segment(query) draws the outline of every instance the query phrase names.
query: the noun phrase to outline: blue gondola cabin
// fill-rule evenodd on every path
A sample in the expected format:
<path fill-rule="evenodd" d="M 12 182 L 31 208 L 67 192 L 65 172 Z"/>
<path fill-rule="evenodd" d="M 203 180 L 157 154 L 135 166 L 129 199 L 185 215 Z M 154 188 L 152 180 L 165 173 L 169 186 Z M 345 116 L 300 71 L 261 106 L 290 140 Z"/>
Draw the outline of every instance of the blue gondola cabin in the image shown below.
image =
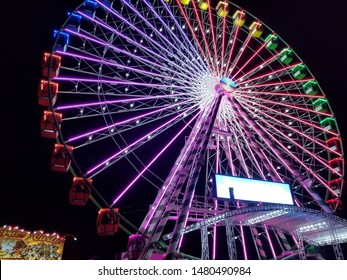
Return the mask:
<path fill-rule="evenodd" d="M 69 197 L 69 201 L 71 205 L 84 206 L 88 201 L 90 197 L 91 193 L 91 189 L 89 185 L 87 184 L 92 184 L 92 180 L 91 178 L 87 179 L 85 179 L 82 177 L 74 177 L 73 180 L 70 190 Z"/>
<path fill-rule="evenodd" d="M 118 232 L 119 224 L 119 218 L 116 213 L 118 212 L 118 209 L 103 208 L 99 210 L 97 220 L 97 225 L 96 223 L 97 229 L 97 234 L 100 236 L 111 236 Z"/>

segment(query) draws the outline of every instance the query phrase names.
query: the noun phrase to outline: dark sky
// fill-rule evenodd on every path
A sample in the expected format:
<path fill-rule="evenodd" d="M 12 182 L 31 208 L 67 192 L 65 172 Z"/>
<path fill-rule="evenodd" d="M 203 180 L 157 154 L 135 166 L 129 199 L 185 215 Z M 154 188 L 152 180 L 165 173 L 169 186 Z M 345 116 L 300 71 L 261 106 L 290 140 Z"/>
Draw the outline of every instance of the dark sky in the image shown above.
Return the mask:
<path fill-rule="evenodd" d="M 17 225 L 29 230 L 43 229 L 48 232 L 57 232 L 63 234 L 73 234 L 79 238 L 80 252 L 86 259 L 95 254 L 104 254 L 105 259 L 115 251 L 112 247 L 125 249 L 124 236 L 102 239 L 95 237 L 95 222 L 97 210 L 91 203 L 83 209 L 69 206 L 67 196 L 71 177 L 55 173 L 50 170 L 50 154 L 53 143 L 40 137 L 39 123 L 43 109 L 37 105 L 37 89 L 41 73 L 41 61 L 43 52 L 51 49 L 52 30 L 61 27 L 65 20 L 67 11 L 72 11 L 82 2 L 78 0 L 38 0 L 32 1 L 18 0 L 16 1 L 3 1 L 0 20 L 1 40 L 1 97 L 2 103 L 0 117 L 2 130 L 1 137 L 2 152 L 0 156 L 0 224 Z M 234 2 L 261 20 L 280 35 L 295 51 L 305 63 L 318 81 L 330 103 L 342 135 L 345 147 L 347 147 L 347 125 L 346 112 L 347 98 L 346 85 L 347 63 L 347 2 L 343 0 L 328 1 L 324 0 L 311 1 L 305 0 L 239 0 Z"/>

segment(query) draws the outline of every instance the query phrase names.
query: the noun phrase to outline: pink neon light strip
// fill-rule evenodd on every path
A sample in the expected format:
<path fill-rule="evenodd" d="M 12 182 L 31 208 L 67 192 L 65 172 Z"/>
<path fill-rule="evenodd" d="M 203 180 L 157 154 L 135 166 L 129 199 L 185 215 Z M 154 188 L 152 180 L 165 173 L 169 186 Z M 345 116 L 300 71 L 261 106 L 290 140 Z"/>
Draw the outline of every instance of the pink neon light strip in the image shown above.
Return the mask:
<path fill-rule="evenodd" d="M 211 63 L 209 59 L 207 58 L 205 53 L 198 39 L 195 34 L 195 32 L 191 24 L 190 25 L 190 21 L 187 16 L 187 15 L 182 6 L 179 0 L 176 0 L 180 10 L 185 19 L 188 26 L 191 32 L 191 34 L 194 38 L 199 48 L 205 59 L 207 64 L 209 64 L 210 70 L 215 73 L 214 65 L 212 64 Z"/>
<path fill-rule="evenodd" d="M 316 144 L 328 150 L 329 150 L 329 147 L 327 147 L 326 142 L 318 141 L 320 140 L 312 137 L 311 137 L 304 133 L 296 129 L 295 128 L 284 123 L 279 122 L 277 119 L 271 116 L 265 112 L 260 112 L 264 115 L 269 119 L 271 119 L 275 122 L 279 123 L 283 126 L 292 131 L 302 136 L 302 137 L 310 140 Z M 330 151 L 340 156 L 342 156 L 342 153 L 340 153 L 337 151 L 332 150 Z M 290 139 L 292 143 L 298 146 L 298 147 L 302 148 L 301 146 L 291 139 Z M 279 113 L 280 112 L 271 108 L 267 108 L 275 112 Z M 267 123 L 265 120 L 266 120 L 266 118 L 262 119 Z M 316 157 L 314 156 L 316 155 L 312 154 L 313 157 Z M 281 135 L 285 136 L 284 134 Z M 299 119 L 298 119 L 299 121 L 301 120 Z"/>
<path fill-rule="evenodd" d="M 300 122 L 307 125 L 311 126 L 319 130 L 324 131 L 324 129 L 320 126 L 317 125 L 313 123 L 308 122 L 302 119 L 297 118 L 287 114 L 283 113 L 279 111 L 277 111 L 278 114 L 283 115 L 298 122 Z M 243 98 L 238 98 L 238 101 L 243 102 L 241 101 L 250 101 L 247 99 L 253 98 L 252 96 L 248 96 L 245 98 L 247 98 L 246 100 Z M 338 136 L 338 134 L 330 131 L 325 131 L 328 132 L 334 136 Z M 248 104 L 247 105 L 248 107 Z"/>
<path fill-rule="evenodd" d="M 181 94 L 177 94 L 155 95 L 147 96 L 134 98 L 115 100 L 110 100 L 98 102 L 84 103 L 75 104 L 62 106 L 57 106 L 56 110 L 63 111 L 63 110 L 74 109 L 82 107 L 92 107 L 96 106 L 96 107 L 104 105 L 110 105 L 119 103 L 123 103 L 130 102 L 128 103 L 139 101 L 143 101 L 157 99 L 162 99 L 166 98 L 171 99 L 172 97 L 176 97 L 185 96 L 188 94 L 184 93 L 179 93 Z"/>
<path fill-rule="evenodd" d="M 253 77 L 254 78 L 249 78 L 246 80 L 242 80 L 241 82 L 241 78 L 237 79 L 236 80 L 236 81 L 239 86 L 249 82 L 273 75 L 278 74 L 276 73 L 284 72 L 298 65 L 300 65 L 303 63 L 299 63 L 284 67 L 283 67 L 261 75 Z"/>
<path fill-rule="evenodd" d="M 242 93 L 248 96 L 248 95 L 255 94 L 266 95 L 277 96 L 292 97 L 296 97 L 314 99 L 325 98 L 325 96 L 321 95 L 311 95 L 299 93 L 288 93 L 280 92 L 266 91 L 268 92 L 262 91 L 255 91 L 251 90 L 250 92 L 248 91 L 242 90 L 242 88 L 237 90 L 237 93 Z"/>
<path fill-rule="evenodd" d="M 290 104 L 279 102 L 274 101 L 267 99 L 266 100 L 264 99 L 253 96 L 244 96 L 244 98 L 261 101 L 265 101 L 266 103 L 278 105 L 286 108 L 290 108 L 306 112 L 310 112 L 316 115 L 326 116 L 329 117 L 333 117 L 333 115 L 329 113 L 322 112 L 318 112 L 314 110 L 310 109 L 300 106 L 295 106 Z"/>
<path fill-rule="evenodd" d="M 332 172 L 338 174 L 336 175 L 341 176 L 341 174 L 337 172 L 324 161 L 300 145 L 290 138 L 286 137 L 281 131 L 277 129 L 269 123 L 264 119 L 264 121 L 267 125 L 273 129 L 279 134 L 286 138 L 294 145 L 298 147 L 309 155 L 313 158 L 320 162 L 323 165 Z M 295 157 L 299 162 L 301 165 L 305 166 L 305 165 L 302 161 Z"/>
<path fill-rule="evenodd" d="M 263 66 L 277 59 L 278 57 L 282 52 L 281 52 L 277 53 L 278 54 L 272 56 L 268 59 L 260 64 L 259 64 L 252 69 L 251 68 L 248 72 L 244 73 L 245 74 L 237 79 L 238 80 L 239 80 L 245 77 L 246 76 L 247 76 L 254 71 L 258 69 L 259 69 L 260 66 Z M 233 78 L 235 81 L 234 77 Z M 286 48 L 285 50 L 287 50 Z"/>
<path fill-rule="evenodd" d="M 211 58 L 213 58 L 212 54 L 209 48 L 209 45 L 206 38 L 205 33 L 204 27 L 203 27 L 201 19 L 199 15 L 199 12 L 196 7 L 195 1 L 192 1 L 192 2 L 199 27 L 201 31 L 207 52 L 208 52 L 209 60 L 212 64 L 213 70 L 213 71 L 217 77 L 218 76 L 217 69 L 216 71 L 215 65 L 213 61 L 211 62 Z M 212 26 L 211 27 L 212 29 Z"/>
<path fill-rule="evenodd" d="M 266 43 L 265 41 L 253 54 L 242 66 L 235 74 L 233 74 L 234 79 L 238 74 L 239 73 L 245 68 L 244 67 L 248 65 L 249 62 L 253 60 L 256 55 L 265 47 Z M 274 36 L 273 34 L 272 36 Z"/>
<path fill-rule="evenodd" d="M 264 131 L 271 137 L 274 142 L 275 142 L 284 150 L 294 159 L 299 163 L 309 172 L 319 181 L 325 186 L 334 197 L 338 197 L 338 196 L 328 185 L 324 180 L 313 171 L 311 169 L 307 169 L 305 165 L 301 162 L 301 160 L 292 154 L 287 148 L 282 145 L 282 143 L 277 140 L 271 133 L 266 130 L 262 130 Z M 280 159 L 285 166 L 286 166 L 288 170 L 293 170 L 290 168 Z M 304 185 L 305 189 L 308 189 L 305 187 Z M 308 192 L 310 191 L 308 190 L 307 190 Z"/>
<path fill-rule="evenodd" d="M 223 73 L 224 62 L 225 48 L 225 43 L 226 27 L 226 17 L 223 18 L 222 31 L 222 47 L 221 60 L 220 64 L 221 63 L 220 73 Z M 226 0 L 225 1 L 224 3 L 227 3 Z"/>
<path fill-rule="evenodd" d="M 230 40 L 232 40 L 231 47 L 231 49 L 229 53 L 229 57 L 225 68 L 225 73 L 224 71 L 223 76 L 226 76 L 229 68 L 229 64 L 230 65 L 233 54 L 234 49 L 236 44 L 237 39 L 239 30 L 240 30 L 240 27 L 238 26 L 236 27 L 235 36 Z"/>
<path fill-rule="evenodd" d="M 232 77 L 233 81 L 235 78 L 233 74 L 232 73 L 232 72 L 235 68 L 238 62 L 242 56 L 245 50 L 248 46 L 249 42 L 250 42 L 251 38 L 254 38 L 251 36 L 249 34 L 245 42 L 242 46 L 242 51 L 237 55 L 236 59 L 233 63 L 233 66 L 230 72 L 233 78 Z"/>
<path fill-rule="evenodd" d="M 210 26 L 212 37 L 213 44 L 215 53 L 215 61 L 218 61 L 217 47 L 216 44 L 216 38 L 214 29 L 215 25 L 214 26 L 212 15 L 210 1 L 208 0 L 208 12 L 209 16 Z M 216 64 L 216 71 L 219 78 L 220 73 L 218 68 L 218 64 Z M 222 64 L 222 61 L 219 62 Z M 194 4 L 194 1 L 193 2 Z"/>
<path fill-rule="evenodd" d="M 242 238 L 242 245 L 244 253 L 244 256 L 245 260 L 248 260 L 247 250 L 245 242 L 245 237 L 243 227 L 240 223 L 240 230 Z"/>
<path fill-rule="evenodd" d="M 269 242 L 271 250 L 273 257 L 274 258 L 276 258 L 276 255 L 272 241 L 270 236 L 266 225 L 264 223 L 264 228 Z"/>

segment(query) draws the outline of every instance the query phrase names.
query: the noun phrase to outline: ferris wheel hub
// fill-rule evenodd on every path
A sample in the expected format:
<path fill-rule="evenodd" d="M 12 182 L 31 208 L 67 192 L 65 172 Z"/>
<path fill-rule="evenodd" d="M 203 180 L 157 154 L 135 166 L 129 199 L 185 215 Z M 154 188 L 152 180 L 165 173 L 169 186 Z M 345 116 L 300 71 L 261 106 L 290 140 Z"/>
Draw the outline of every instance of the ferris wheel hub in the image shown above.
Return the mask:
<path fill-rule="evenodd" d="M 220 80 L 220 84 L 223 89 L 228 92 L 232 92 L 236 90 L 237 86 L 231 78 L 227 77 L 222 77 Z"/>

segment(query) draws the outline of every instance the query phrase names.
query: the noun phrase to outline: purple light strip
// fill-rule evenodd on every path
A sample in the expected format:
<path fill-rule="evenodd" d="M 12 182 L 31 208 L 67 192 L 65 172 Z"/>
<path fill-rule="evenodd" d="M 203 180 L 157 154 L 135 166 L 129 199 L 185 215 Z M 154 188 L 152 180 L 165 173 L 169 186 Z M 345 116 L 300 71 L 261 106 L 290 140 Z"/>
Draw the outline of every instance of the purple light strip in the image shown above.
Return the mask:
<path fill-rule="evenodd" d="M 242 241 L 241 239 L 243 249 L 244 255 L 245 260 L 248 260 L 247 250 L 245 242 L 245 237 L 243 227 L 240 223 L 240 230 L 242 238 Z"/>
<path fill-rule="evenodd" d="M 160 74 L 147 71 L 136 68 L 131 67 L 113 62 L 105 61 L 107 60 L 96 59 L 94 58 L 81 55 L 75 53 L 58 51 L 57 53 L 76 58 L 84 59 L 84 60 L 96 62 L 98 63 L 121 68 L 138 73 L 144 74 L 145 76 L 152 77 L 160 77 L 166 79 L 175 80 L 184 84 L 185 80 L 174 78 L 176 77 L 162 75 Z"/>
<path fill-rule="evenodd" d="M 273 243 L 270 236 L 266 225 L 264 223 L 264 229 L 266 233 L 270 246 L 273 257 L 274 258 L 276 258 L 276 254 L 274 248 Z"/>
<path fill-rule="evenodd" d="M 157 205 L 155 205 L 153 210 L 151 212 L 149 219 L 148 218 L 146 225 L 145 223 L 144 229 L 146 230 L 149 224 L 153 217 L 153 216 L 157 209 L 159 205 L 162 200 L 168 189 L 167 187 L 162 193 L 158 201 Z M 176 174 L 178 170 L 179 169 L 182 162 L 178 162 L 176 166 L 175 171 L 174 170 L 173 174 Z M 189 147 L 185 150 L 185 154 L 189 151 L 193 142 L 190 142 Z M 170 185 L 174 176 L 171 176 L 171 177 L 167 185 Z M 196 139 L 197 133 L 196 131 L 195 134 L 191 135 L 192 138 L 193 136 L 195 140 Z M 198 115 L 197 113 L 194 117 L 194 120 Z"/>
<path fill-rule="evenodd" d="M 198 113 L 188 122 L 187 122 L 185 126 L 176 134 L 160 152 L 152 159 L 149 163 L 131 182 L 118 196 L 113 202 L 111 206 L 112 208 L 123 196 L 136 182 L 151 166 L 170 146 L 180 135 L 186 128 L 190 126 L 190 125 L 193 121 L 198 115 Z M 166 192 L 163 192 L 163 196 L 164 194 Z M 152 216 L 154 212 L 155 211 L 153 211 Z"/>
<path fill-rule="evenodd" d="M 181 105 L 186 103 L 187 102 L 185 99 L 184 101 L 175 103 L 169 106 L 165 106 L 156 110 L 145 113 L 141 115 L 138 115 L 136 116 L 117 123 L 114 123 L 110 125 L 93 130 L 77 136 L 69 138 L 67 142 L 71 142 L 81 138 L 86 137 L 92 134 L 96 133 L 121 125 L 135 121 L 138 119 L 140 119 L 148 116 L 153 115 L 159 112 L 165 111 L 172 108 L 176 107 L 177 105 Z"/>
<path fill-rule="evenodd" d="M 126 1 L 121 1 L 125 4 L 133 11 L 145 22 L 150 26 L 155 33 L 161 37 L 164 41 L 170 45 L 180 54 L 182 58 L 184 58 L 187 56 L 185 55 L 160 32 L 158 31 L 156 27 L 152 25 L 149 21 L 140 14 L 137 9 L 136 9 Z M 153 7 L 146 2 L 148 1 L 143 1 L 152 11 L 157 17 L 164 25 L 170 32 L 172 34 L 174 34 L 169 27 L 168 29 L 167 27 L 163 22 L 162 20 L 152 8 Z M 196 70 L 201 70 L 196 67 L 196 66 L 189 58 L 188 60 L 189 64 L 193 66 Z M 175 36 L 180 44 L 182 44 L 182 41 L 181 41 Z M 150 38 L 151 37 L 147 38 L 154 42 L 157 42 Z M 173 53 L 167 52 L 169 53 L 174 56 L 176 55 Z M 164 49 L 167 51 L 165 47 Z"/>
<path fill-rule="evenodd" d="M 149 137 L 147 136 L 153 135 L 158 131 L 159 131 L 163 128 L 167 127 L 168 125 L 172 123 L 176 120 L 182 117 L 181 116 L 180 113 L 173 118 L 169 120 L 165 123 L 148 133 L 134 142 L 130 144 L 115 154 L 104 160 L 103 161 L 92 168 L 88 170 L 86 174 L 89 175 L 94 171 L 99 168 L 105 166 L 105 164 L 115 158 L 119 155 L 123 153 L 127 150 L 134 146 L 143 140 L 147 138 Z M 182 112 L 183 114 L 188 112 L 191 108 Z M 95 175 L 90 175 L 93 176 Z"/>
<path fill-rule="evenodd" d="M 149 100 L 158 99 L 163 99 L 167 98 L 170 99 L 174 97 L 186 96 L 188 94 L 184 93 L 179 93 L 181 94 L 160 95 L 155 95 L 140 97 L 134 98 L 124 99 L 109 101 L 94 102 L 88 103 L 83 103 L 68 105 L 63 106 L 59 106 L 55 109 L 61 111 L 69 109 L 74 109 L 84 107 L 91 107 L 105 105 L 118 104 L 116 103 L 132 102 Z"/>
<path fill-rule="evenodd" d="M 74 31 L 69 29 L 65 29 L 65 31 L 69 33 L 79 37 L 98 44 L 109 48 L 115 51 L 126 55 L 136 60 L 145 62 L 146 65 L 151 65 L 158 68 L 153 68 L 151 68 L 156 70 L 159 68 L 160 69 L 164 69 L 173 73 L 180 75 L 180 73 L 175 71 L 174 72 L 172 68 L 168 68 L 163 65 L 155 63 L 154 61 L 151 61 L 123 50 L 101 40 L 96 39 L 88 35 L 84 34 L 80 32 L 78 33 Z"/>
<path fill-rule="evenodd" d="M 153 84 L 143 83 L 128 81 L 117 80 L 107 79 L 102 79 L 94 78 L 96 79 L 87 78 L 83 78 L 58 76 L 54 78 L 54 80 L 59 81 L 76 81 L 80 82 L 99 83 L 103 83 L 117 85 L 121 85 L 142 86 L 152 87 L 157 88 L 155 87 L 163 88 L 167 88 L 169 87 L 179 89 L 190 89 L 190 87 L 186 86 L 184 87 L 172 84 L 173 85 Z"/>
<path fill-rule="evenodd" d="M 115 29 L 94 18 L 90 17 L 87 15 L 80 12 L 79 13 L 90 20 L 114 33 L 130 42 L 131 43 L 159 58 L 165 61 L 170 64 L 174 64 L 177 68 L 178 69 L 180 69 L 185 72 L 190 76 L 191 74 L 188 69 L 185 69 L 175 63 L 171 60 L 166 57 L 160 55 L 161 52 L 165 51 L 169 53 L 174 56 L 176 56 L 172 53 L 168 52 L 166 48 L 162 46 L 146 34 L 144 33 L 138 28 L 132 24 L 123 17 L 117 13 L 114 12 L 114 10 L 109 9 L 106 7 L 110 12 L 111 13 L 129 25 L 132 29 L 137 31 L 138 33 L 149 40 L 158 47 L 158 51 L 156 52 L 140 44 L 128 37 L 119 32 Z"/>

